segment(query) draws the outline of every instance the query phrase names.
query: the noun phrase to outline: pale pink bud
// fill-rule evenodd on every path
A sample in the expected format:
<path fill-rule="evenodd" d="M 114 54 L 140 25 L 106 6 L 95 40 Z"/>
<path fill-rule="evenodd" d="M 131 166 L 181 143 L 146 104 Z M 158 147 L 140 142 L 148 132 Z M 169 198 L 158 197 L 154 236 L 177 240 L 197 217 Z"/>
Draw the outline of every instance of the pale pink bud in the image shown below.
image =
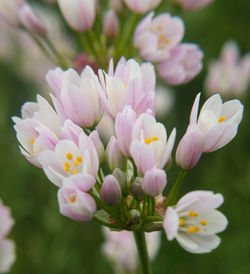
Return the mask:
<path fill-rule="evenodd" d="M 146 13 L 148 11 L 153 9 L 158 6 L 161 1 L 162 0 L 124 0 L 129 9 L 137 13 Z"/>
<path fill-rule="evenodd" d="M 158 71 L 161 78 L 167 83 L 173 85 L 178 85 L 186 83 L 190 81 L 201 71 L 202 67 L 202 62 L 203 54 L 201 50 L 199 49 L 197 45 L 193 44 L 183 43 L 176 47 L 171 51 L 170 55 L 167 59 L 162 62 L 158 64 Z"/>
<path fill-rule="evenodd" d="M 116 168 L 120 168 L 122 171 L 126 166 L 126 159 L 122 153 L 117 140 L 114 136 L 112 136 L 107 147 L 107 156 L 109 165 L 112 170 Z"/>
<path fill-rule="evenodd" d="M 96 14 L 96 5 L 95 1 L 91 0 L 58 0 L 58 3 L 62 13 L 65 19 L 70 26 L 72 28 L 77 31 L 79 31 L 84 32 L 88 30 L 93 26 Z"/>
<path fill-rule="evenodd" d="M 0 3 L 0 19 L 2 19 L 10 25 L 15 26 L 19 26 L 20 24 L 20 20 L 18 14 L 18 10 L 25 2 L 25 0 L 1 0 Z"/>
<path fill-rule="evenodd" d="M 30 32 L 39 36 L 44 37 L 46 36 L 46 29 L 44 24 L 40 17 L 39 17 L 31 7 L 29 4 L 25 4 L 18 10 L 19 18 L 23 26 L 27 28 Z"/>
<path fill-rule="evenodd" d="M 120 186 L 116 178 L 112 175 L 108 175 L 105 179 L 102 186 L 100 194 L 101 200 L 105 203 L 109 205 L 114 205 L 120 202 L 122 195 Z"/>
<path fill-rule="evenodd" d="M 77 189 L 78 188 L 69 187 L 65 186 L 65 187 L 60 188 L 58 192 L 58 200 L 61 214 L 74 220 L 80 222 L 86 222 L 90 221 L 93 217 L 96 211 L 96 204 L 93 198 L 88 194 Z"/>
<path fill-rule="evenodd" d="M 120 25 L 119 24 L 119 20 L 114 10 L 110 10 L 105 14 L 104 21 L 104 32 L 106 36 L 111 37 L 116 37 L 119 32 Z"/>
<path fill-rule="evenodd" d="M 102 141 L 101 141 L 98 133 L 96 130 L 92 132 L 91 133 L 89 136 L 90 139 L 94 145 L 97 152 L 99 158 L 99 162 L 102 162 L 104 157 L 104 147 Z"/>
<path fill-rule="evenodd" d="M 126 156 L 130 156 L 130 145 L 132 141 L 132 133 L 133 129 L 136 119 L 136 114 L 134 110 L 133 110 L 131 106 L 126 106 L 123 110 L 123 112 L 117 114 L 115 122 L 115 131 L 117 138 L 117 140 L 122 151 Z"/>
<path fill-rule="evenodd" d="M 120 12 L 122 10 L 123 6 L 122 0 L 111 0 L 111 3 L 110 4 L 111 8 L 115 10 L 116 12 Z"/>
<path fill-rule="evenodd" d="M 186 170 L 191 169 L 196 165 L 200 158 L 202 154 L 203 146 L 203 141 L 201 133 L 199 129 L 199 127 L 194 125 L 195 126 L 190 126 L 185 134 L 182 138 L 177 148 L 176 155 L 176 162 L 182 169 Z"/>
<path fill-rule="evenodd" d="M 156 169 L 149 170 L 146 172 L 144 178 L 142 182 L 142 190 L 147 194 L 154 197 L 157 196 L 162 193 L 167 183 L 167 179 L 166 174 L 164 171 L 165 170 L 154 168 Z"/>
<path fill-rule="evenodd" d="M 184 10 L 188 11 L 192 11 L 201 9 L 208 5 L 215 0 L 175 0 L 176 3 L 180 4 L 180 5 Z"/>

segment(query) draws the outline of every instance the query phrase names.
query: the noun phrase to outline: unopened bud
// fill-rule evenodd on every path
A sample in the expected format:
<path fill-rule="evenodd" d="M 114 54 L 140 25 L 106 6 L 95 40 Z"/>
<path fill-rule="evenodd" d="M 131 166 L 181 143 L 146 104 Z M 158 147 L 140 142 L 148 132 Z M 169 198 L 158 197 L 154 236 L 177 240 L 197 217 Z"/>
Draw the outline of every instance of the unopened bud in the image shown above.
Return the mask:
<path fill-rule="evenodd" d="M 113 136 L 112 136 L 109 143 L 107 147 L 107 156 L 109 165 L 111 169 L 112 170 L 116 168 L 119 168 L 123 170 L 126 166 L 126 159 L 122 153 L 118 143 L 115 137 Z"/>
<path fill-rule="evenodd" d="M 118 168 L 115 168 L 113 172 L 113 175 L 117 180 L 121 188 L 122 193 L 126 195 L 127 191 L 127 183 L 126 176 L 123 171 Z"/>
<path fill-rule="evenodd" d="M 101 200 L 105 203 L 109 205 L 115 205 L 119 203 L 122 197 L 121 189 L 119 184 L 116 178 L 112 175 L 108 175 L 105 179 L 102 186 L 100 194 Z"/>
<path fill-rule="evenodd" d="M 131 190 L 132 194 L 136 200 L 140 201 L 144 199 L 145 195 L 145 193 L 143 192 L 141 184 L 143 179 L 139 177 L 137 177 L 133 183 L 131 187 Z"/>
<path fill-rule="evenodd" d="M 118 18 L 114 10 L 110 10 L 105 14 L 104 21 L 104 32 L 107 37 L 116 37 L 119 32 L 119 27 L 120 29 L 119 22 Z"/>
<path fill-rule="evenodd" d="M 100 164 L 104 159 L 104 147 L 102 141 L 100 140 L 98 132 L 96 130 L 92 132 L 89 136 L 94 145 L 97 152 L 99 159 Z"/>
<path fill-rule="evenodd" d="M 128 224 L 128 225 L 132 226 L 130 225 L 136 225 L 140 224 L 141 220 L 141 216 L 139 211 L 135 209 L 133 209 L 129 211 L 128 216 L 129 221 Z"/>
<path fill-rule="evenodd" d="M 23 26 L 28 29 L 32 33 L 42 37 L 45 37 L 46 35 L 46 29 L 42 20 L 41 19 L 35 12 L 31 7 L 29 4 L 24 4 L 19 10 L 18 12 L 19 18 Z"/>

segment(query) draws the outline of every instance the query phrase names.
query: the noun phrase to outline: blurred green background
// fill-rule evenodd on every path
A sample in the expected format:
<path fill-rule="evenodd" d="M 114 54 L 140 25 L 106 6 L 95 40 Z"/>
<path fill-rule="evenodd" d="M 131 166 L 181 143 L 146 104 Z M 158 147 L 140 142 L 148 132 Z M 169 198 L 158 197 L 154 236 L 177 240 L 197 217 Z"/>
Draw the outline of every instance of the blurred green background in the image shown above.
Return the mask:
<path fill-rule="evenodd" d="M 57 191 L 56 187 L 48 181 L 42 171 L 28 163 L 19 152 L 18 145 L 10 116 L 20 116 L 20 108 L 23 103 L 29 100 L 35 101 L 36 92 L 41 92 L 41 88 L 31 79 L 20 76 L 18 65 L 5 61 L 0 61 L 0 156 L 0 196 L 6 205 L 10 206 L 15 220 L 15 225 L 9 237 L 15 240 L 17 247 L 17 260 L 10 273 L 23 274 L 57 274 L 82 273 L 109 274 L 113 272 L 109 263 L 102 254 L 100 248 L 103 238 L 100 226 L 94 222 L 86 224 L 79 224 L 59 214 L 56 195 Z M 250 151 L 250 119 L 249 115 L 250 97 L 249 91 L 242 100 L 245 106 L 244 118 L 240 126 L 238 135 L 231 143 L 219 151 L 203 156 L 196 168 L 188 173 L 184 181 L 181 195 L 191 190 L 202 189 L 212 190 L 224 194 L 225 202 L 221 209 L 229 219 L 229 225 L 226 231 L 221 234 L 222 242 L 218 249 L 209 254 L 201 255 L 188 254 L 175 241 L 169 242 L 162 233 L 162 245 L 158 256 L 153 264 L 153 270 L 155 274 L 175 273 L 180 274 L 206 274 L 210 273 L 219 274 L 246 274 L 250 273 Z M 224 42 L 229 39 L 235 39 L 238 43 L 243 54 L 250 50 L 250 0 L 216 0 L 213 4 L 200 11 L 180 14 L 185 23 L 186 31 L 184 41 L 198 43 L 205 54 L 204 68 L 201 74 L 189 84 L 175 88 L 176 104 L 164 121 L 169 132 L 176 125 L 178 134 L 178 141 L 184 132 L 188 123 L 190 109 L 196 93 L 202 90 L 208 60 L 217 57 Z M 169 187 L 177 175 L 178 170 L 174 166 L 168 174 Z M 35 62 L 30 66 L 40 66 Z"/>

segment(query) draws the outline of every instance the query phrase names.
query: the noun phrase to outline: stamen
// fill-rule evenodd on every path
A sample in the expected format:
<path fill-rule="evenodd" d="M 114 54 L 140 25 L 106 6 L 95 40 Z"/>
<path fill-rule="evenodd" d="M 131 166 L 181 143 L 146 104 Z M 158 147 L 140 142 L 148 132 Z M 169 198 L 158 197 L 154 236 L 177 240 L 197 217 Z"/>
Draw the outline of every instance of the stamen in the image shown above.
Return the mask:
<path fill-rule="evenodd" d="M 221 116 L 218 121 L 218 123 L 219 123 L 223 122 L 226 118 L 225 116 Z"/>
<path fill-rule="evenodd" d="M 195 233 L 200 231 L 200 228 L 197 226 L 194 227 L 190 226 L 187 228 L 187 231 L 190 233 Z"/>
<path fill-rule="evenodd" d="M 82 163 L 82 157 L 81 156 L 77 156 L 76 160 L 80 163 L 81 161 Z"/>
<path fill-rule="evenodd" d="M 154 141 L 158 141 L 158 137 L 153 137 L 152 141 L 153 140 Z"/>
<path fill-rule="evenodd" d="M 74 170 L 72 171 L 72 175 L 76 174 L 77 172 L 78 171 Z"/>
<path fill-rule="evenodd" d="M 72 160 L 73 158 L 73 157 L 71 153 L 67 153 L 66 156 L 68 160 Z"/>
<path fill-rule="evenodd" d="M 65 162 L 64 165 L 64 170 L 67 172 L 71 171 L 70 170 L 70 166 L 68 162 Z"/>
<path fill-rule="evenodd" d="M 35 141 L 35 139 L 31 139 L 30 143 L 33 145 Z"/>
<path fill-rule="evenodd" d="M 76 194 L 73 194 L 70 198 L 69 196 L 69 200 L 72 204 L 73 203 L 76 201 Z"/>
<path fill-rule="evenodd" d="M 147 145 L 151 143 L 152 141 L 153 140 L 149 137 L 145 139 L 145 142 Z"/>
<path fill-rule="evenodd" d="M 203 220 L 200 221 L 201 225 L 206 226 L 207 225 L 207 221 L 203 219 Z"/>
<path fill-rule="evenodd" d="M 199 214 L 191 210 L 189 213 L 189 216 L 192 217 L 198 217 L 199 215 Z"/>
<path fill-rule="evenodd" d="M 76 167 L 80 162 L 79 161 L 75 161 L 74 164 Z"/>
<path fill-rule="evenodd" d="M 163 28 L 162 24 L 161 26 L 160 24 L 157 29 L 159 30 L 157 31 L 161 31 Z"/>
<path fill-rule="evenodd" d="M 124 82 L 123 84 L 126 89 L 126 84 Z"/>
<path fill-rule="evenodd" d="M 179 224 L 180 226 L 184 226 L 185 224 L 184 218 L 180 218 L 179 220 Z"/>

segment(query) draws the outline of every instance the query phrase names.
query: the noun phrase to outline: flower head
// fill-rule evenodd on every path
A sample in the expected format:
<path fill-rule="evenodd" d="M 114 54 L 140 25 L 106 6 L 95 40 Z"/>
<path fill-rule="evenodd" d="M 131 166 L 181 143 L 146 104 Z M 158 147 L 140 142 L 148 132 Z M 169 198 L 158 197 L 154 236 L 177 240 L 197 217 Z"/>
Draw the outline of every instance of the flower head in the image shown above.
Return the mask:
<path fill-rule="evenodd" d="M 169 240 L 173 240 L 175 238 L 184 249 L 192 253 L 206 253 L 211 251 L 219 245 L 221 239 L 215 234 L 224 230 L 227 225 L 227 219 L 223 214 L 216 210 L 223 202 L 223 198 L 221 194 L 214 194 L 209 191 L 193 191 L 183 196 L 174 207 L 168 207 L 166 213 L 163 226 Z"/>

